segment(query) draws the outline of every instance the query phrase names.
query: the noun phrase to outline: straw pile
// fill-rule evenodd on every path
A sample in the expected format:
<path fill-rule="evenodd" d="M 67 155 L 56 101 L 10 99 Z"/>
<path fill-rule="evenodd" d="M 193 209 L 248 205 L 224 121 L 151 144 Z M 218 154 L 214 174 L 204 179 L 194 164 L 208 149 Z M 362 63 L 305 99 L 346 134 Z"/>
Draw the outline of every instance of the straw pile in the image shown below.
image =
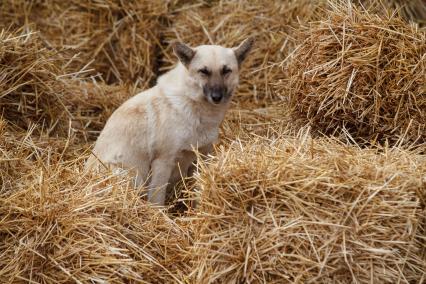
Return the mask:
<path fill-rule="evenodd" d="M 327 140 L 313 140 L 304 136 L 296 139 L 285 137 L 274 140 L 260 138 L 245 142 L 235 141 L 228 150 L 220 149 L 218 155 L 202 166 L 201 174 L 197 178 L 201 193 L 201 203 L 194 231 L 194 246 L 191 252 L 193 267 L 191 275 L 196 283 L 406 283 L 421 283 L 426 277 L 424 224 L 420 223 L 426 212 L 421 206 L 416 191 L 425 191 L 426 158 L 398 149 L 364 150 Z"/>
<path fill-rule="evenodd" d="M 382 14 L 384 13 L 395 12 L 397 13 L 406 20 L 417 23 L 421 26 L 426 25 L 426 3 L 422 0 L 384 0 L 380 1 L 370 0 L 358 0 L 362 6 L 368 9 Z"/>
<path fill-rule="evenodd" d="M 82 162 L 88 155 L 82 155 L 80 148 L 73 146 L 72 139 L 55 139 L 44 136 L 37 137 L 30 132 L 20 135 L 11 131 L 5 121 L 1 121 L 0 148 L 0 175 L 1 179 L 0 200 L 0 282 L 5 283 L 20 282 L 43 283 L 97 282 L 120 283 L 131 281 L 146 283 L 169 283 L 177 280 L 179 275 L 184 274 L 186 267 L 182 251 L 188 244 L 190 239 L 184 226 L 170 219 L 167 215 L 146 205 L 141 196 L 140 190 L 135 190 L 127 176 L 83 176 L 82 171 Z"/>
<path fill-rule="evenodd" d="M 50 49 L 44 45 L 38 34 L 19 31 L 12 33 L 1 31 L 0 36 L 0 95 L 0 108 L 4 119 L 24 129 L 28 129 L 34 124 L 43 125 L 43 131 L 67 134 L 69 130 L 70 122 L 73 130 L 82 135 L 86 140 L 93 137 L 101 129 L 112 112 L 116 108 L 126 99 L 136 92 L 135 88 L 123 85 L 117 86 L 110 86 L 101 82 L 91 81 L 84 81 L 72 74 L 68 63 L 73 62 L 64 53 Z"/>
<path fill-rule="evenodd" d="M 426 56 L 426 33 L 394 17 L 384 17 L 362 11 L 354 6 L 339 2 L 332 5 L 327 19 L 313 23 L 306 27 L 301 28 L 299 36 L 301 44 L 295 53 L 288 71 L 288 78 L 277 84 L 278 88 L 288 93 L 294 118 L 302 118 L 320 132 L 328 134 L 344 133 L 348 134 L 358 141 L 377 142 L 422 142 L 426 142 Z"/>
<path fill-rule="evenodd" d="M 71 115 L 71 128 L 73 133 L 76 133 L 86 141 L 95 140 L 97 136 L 114 110 L 126 100 L 137 92 L 134 86 L 120 85 L 108 85 L 101 82 L 76 80 L 67 80 L 65 83 L 67 87 L 67 91 L 63 96 L 63 102 L 67 109 Z"/>
<path fill-rule="evenodd" d="M 102 1 L 88 1 L 74 0 L 70 1 L 54 0 L 42 1 L 6 0 L 0 2 L 0 28 L 19 28 L 23 26 L 27 29 L 41 31 L 41 36 L 50 47 L 68 50 L 70 54 L 76 57 L 71 66 L 76 72 L 92 75 L 101 74 L 104 80 L 110 83 L 123 82 L 133 82 L 145 88 L 154 77 L 155 56 L 159 43 L 159 35 L 160 19 L 167 10 L 166 2 L 145 0 L 131 1 L 110 0 Z"/>
<path fill-rule="evenodd" d="M 57 77 L 66 73 L 63 67 L 66 59 L 56 52 L 44 47 L 37 35 L 29 33 L 8 33 L 0 30 L 0 107 L 4 118 L 11 121 L 22 127 L 27 128 L 31 122 L 41 122 L 45 121 L 47 128 L 54 126 L 64 111 L 64 109 L 58 96 L 64 91 L 64 86 Z"/>

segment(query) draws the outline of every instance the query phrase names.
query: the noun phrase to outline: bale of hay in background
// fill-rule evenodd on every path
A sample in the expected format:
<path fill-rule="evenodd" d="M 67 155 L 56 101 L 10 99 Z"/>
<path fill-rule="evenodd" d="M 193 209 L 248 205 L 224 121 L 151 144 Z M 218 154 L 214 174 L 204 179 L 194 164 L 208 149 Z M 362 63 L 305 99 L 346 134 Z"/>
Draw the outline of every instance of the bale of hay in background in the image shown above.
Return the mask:
<path fill-rule="evenodd" d="M 190 237 L 186 224 L 174 221 L 160 211 L 149 207 L 141 197 L 141 190 L 134 189 L 131 180 L 125 176 L 85 176 L 82 172 L 81 161 L 86 158 L 78 147 L 73 146 L 74 142 L 63 139 L 54 139 L 46 136 L 34 137 L 31 132 L 20 135 L 9 130 L 7 123 L 3 119 L 0 129 L 0 177 L 1 181 L 0 196 L 0 282 L 65 283 L 75 282 L 80 283 L 94 282 L 121 283 L 125 282 L 154 283 L 179 282 L 187 272 L 187 264 L 183 259 L 185 255 L 182 251 L 189 245 Z"/>
<path fill-rule="evenodd" d="M 154 77 L 154 72 L 156 61 L 155 54 L 159 44 L 160 17 L 164 15 L 167 10 L 166 2 L 145 0 L 133 1 L 110 0 L 104 1 L 86 1 L 74 0 L 70 1 L 52 0 L 41 1 L 5 0 L 0 3 L 0 27 L 6 28 L 10 27 L 19 28 L 25 25 L 25 29 L 40 31 L 40 35 L 50 47 L 68 50 L 70 54 L 76 57 L 71 66 L 75 71 L 92 75 L 99 73 L 107 83 L 131 82 L 145 88 Z"/>
<path fill-rule="evenodd" d="M 338 1 L 332 5 L 327 18 L 300 29 L 299 39 L 300 45 L 294 55 L 288 68 L 287 78 L 276 84 L 284 97 L 288 96 L 294 118 L 302 118 L 315 129 L 325 134 L 347 133 L 357 141 L 371 143 L 388 141 L 392 143 L 401 142 L 414 142 L 421 143 L 426 141 L 426 56 L 426 33 L 393 16 L 388 18 L 369 13 L 349 4 Z"/>
<path fill-rule="evenodd" d="M 204 44 L 217 44 L 229 47 L 236 46 L 248 37 L 255 37 L 255 47 L 247 59 L 243 72 L 236 102 L 245 108 L 255 108 L 262 107 L 276 97 L 269 85 L 280 73 L 279 68 L 272 68 L 271 64 L 276 64 L 285 59 L 293 47 L 291 35 L 292 28 L 298 25 L 298 21 L 306 22 L 315 17 L 324 0 L 308 1 L 298 1 L 294 0 L 284 1 L 244 1 L 213 1 L 209 4 L 205 4 L 204 1 L 196 1 L 179 8 L 175 14 L 168 17 L 171 23 L 164 33 L 164 40 L 168 43 L 179 40 L 193 46 Z M 169 43 L 164 52 L 164 61 L 167 68 L 178 60 L 173 54 Z"/>
<path fill-rule="evenodd" d="M 134 86 L 126 85 L 108 85 L 103 82 L 75 80 L 66 80 L 67 91 L 63 97 L 63 102 L 72 116 L 72 120 L 71 127 L 73 132 L 82 137 L 87 141 L 94 140 L 102 129 L 108 119 L 115 109 L 123 103 L 128 98 L 136 94 L 136 90 Z"/>
<path fill-rule="evenodd" d="M 73 62 L 73 58 L 68 58 L 62 51 L 53 50 L 45 46 L 37 33 L 25 33 L 21 30 L 11 33 L 2 30 L 0 34 L 0 107 L 3 118 L 24 130 L 31 128 L 35 124 L 43 125 L 43 132 L 68 134 L 71 121 L 72 129 L 87 140 L 95 137 L 113 111 L 125 100 L 136 92 L 135 87 L 123 85 L 109 86 L 102 82 L 84 80 L 77 74 L 70 70 L 69 64 Z"/>
<path fill-rule="evenodd" d="M 192 252 L 192 278 L 195 283 L 395 283 L 420 283 L 426 278 L 424 224 L 421 220 L 426 212 L 416 192 L 426 190 L 426 158 L 400 149 L 364 149 L 343 145 L 331 140 L 315 140 L 303 136 L 299 138 L 284 137 L 274 140 L 259 138 L 245 142 L 235 141 L 228 150 L 221 149 L 216 157 L 204 164 L 197 181 L 201 191 L 201 203 L 194 226 L 194 246 Z"/>
<path fill-rule="evenodd" d="M 385 14 L 396 12 L 404 18 L 405 20 L 419 24 L 420 26 L 424 26 L 426 23 L 426 4 L 424 0 L 384 0 L 380 1 L 370 0 L 357 0 L 353 2 L 360 4 L 367 9 L 378 13 Z"/>
<path fill-rule="evenodd" d="M 62 103 L 60 97 L 65 90 L 65 86 L 58 78 L 66 73 L 64 66 L 67 62 L 65 57 L 61 54 L 44 46 L 37 34 L 19 32 L 11 33 L 1 30 L 0 35 L 0 105 L 3 118 L 13 122 L 18 126 L 26 128 L 32 123 L 45 123 L 47 129 L 53 127 L 65 112 L 65 108 Z"/>

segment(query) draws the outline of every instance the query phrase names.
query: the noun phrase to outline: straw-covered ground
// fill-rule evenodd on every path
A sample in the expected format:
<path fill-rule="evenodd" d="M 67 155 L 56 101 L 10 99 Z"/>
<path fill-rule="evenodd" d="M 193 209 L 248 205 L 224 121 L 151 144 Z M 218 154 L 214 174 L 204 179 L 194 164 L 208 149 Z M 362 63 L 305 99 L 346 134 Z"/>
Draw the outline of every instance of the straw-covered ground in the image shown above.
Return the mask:
<path fill-rule="evenodd" d="M 426 31 L 422 29 L 426 17 L 424 1 L 352 1 L 243 0 L 237 1 L 122 1 L 116 0 L 94 1 L 40 1 L 4 0 L 0 5 L 0 283 L 424 283 L 426 278 Z M 173 193 L 179 199 L 170 203 L 170 210 L 162 211 L 148 206 L 140 189 L 134 188 L 131 177 L 125 174 L 85 173 L 83 167 L 94 140 L 115 108 L 139 90 L 152 85 L 156 77 L 171 67 L 176 60 L 171 51 L 170 42 L 181 40 L 193 45 L 213 43 L 234 46 L 250 35 L 256 39 L 255 48 L 243 68 L 240 87 L 221 129 L 221 139 L 213 154 L 200 160 L 196 174 Z M 200 198 L 198 208 L 188 208 L 194 195 Z"/>

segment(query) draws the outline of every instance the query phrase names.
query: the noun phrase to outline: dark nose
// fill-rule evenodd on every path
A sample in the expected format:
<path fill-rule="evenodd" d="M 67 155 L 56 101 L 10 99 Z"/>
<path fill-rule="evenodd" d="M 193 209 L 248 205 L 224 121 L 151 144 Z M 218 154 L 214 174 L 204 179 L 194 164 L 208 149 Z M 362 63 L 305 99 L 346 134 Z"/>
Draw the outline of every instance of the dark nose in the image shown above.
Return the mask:
<path fill-rule="evenodd" d="M 223 96 L 221 92 L 212 92 L 211 94 L 211 98 L 214 103 L 218 103 L 222 100 Z"/>

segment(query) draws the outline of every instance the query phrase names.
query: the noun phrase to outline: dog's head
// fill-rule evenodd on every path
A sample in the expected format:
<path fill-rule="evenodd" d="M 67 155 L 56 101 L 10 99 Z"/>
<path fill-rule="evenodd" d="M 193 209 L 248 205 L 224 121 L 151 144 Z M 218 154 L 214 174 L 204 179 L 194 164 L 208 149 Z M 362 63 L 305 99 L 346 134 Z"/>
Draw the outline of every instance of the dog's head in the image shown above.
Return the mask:
<path fill-rule="evenodd" d="M 237 47 L 233 48 L 227 48 L 215 45 L 202 45 L 195 48 L 191 48 L 182 43 L 177 43 L 172 47 L 175 53 L 181 62 L 186 68 L 192 81 L 201 89 L 204 97 L 210 103 L 216 105 L 228 102 L 237 86 L 239 79 L 239 69 L 243 61 L 244 61 L 253 45 L 254 39 L 248 38 Z"/>

